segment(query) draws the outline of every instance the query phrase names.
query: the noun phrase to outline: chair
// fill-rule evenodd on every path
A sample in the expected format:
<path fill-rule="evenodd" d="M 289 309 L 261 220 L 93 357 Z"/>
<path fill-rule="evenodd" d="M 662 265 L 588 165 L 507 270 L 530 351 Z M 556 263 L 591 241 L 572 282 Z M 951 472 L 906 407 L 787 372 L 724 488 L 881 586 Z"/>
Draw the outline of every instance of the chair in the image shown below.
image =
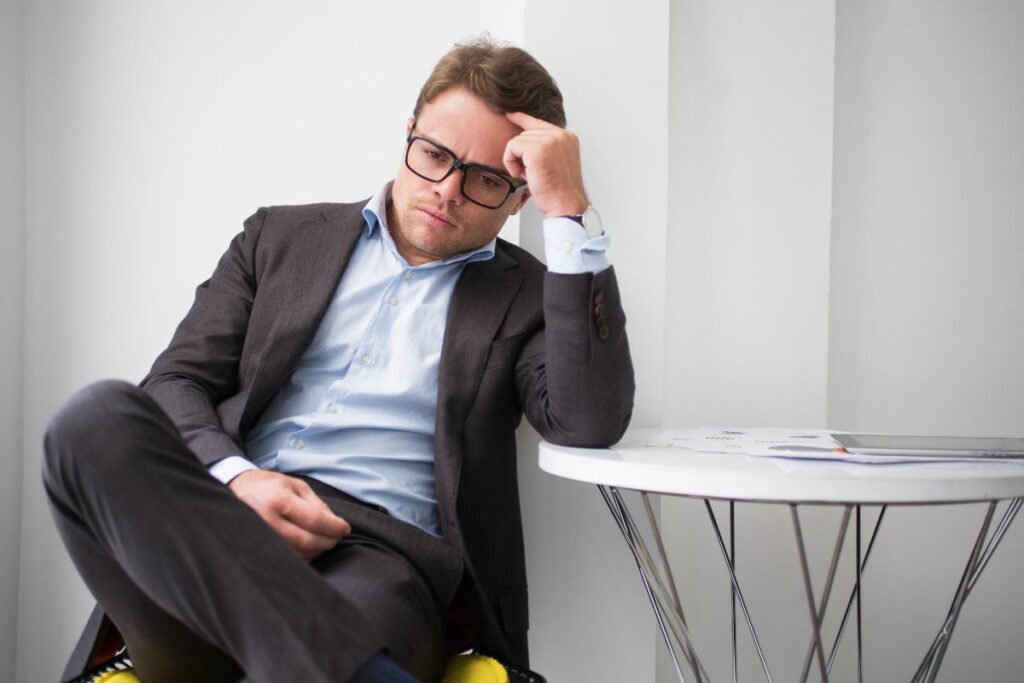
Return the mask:
<path fill-rule="evenodd" d="M 463 654 L 450 657 L 442 683 L 545 683 L 545 679 L 534 673 L 507 668 L 493 658 L 478 654 Z M 83 679 L 83 683 L 142 683 L 132 669 L 126 668 L 99 673 Z"/>
<path fill-rule="evenodd" d="M 61 679 L 70 683 L 141 683 L 135 672 L 121 636 L 112 622 L 100 610 L 95 609 Z M 497 660 L 484 654 L 472 652 L 449 657 L 442 683 L 546 683 L 546 679 L 534 672 L 503 664 Z"/>

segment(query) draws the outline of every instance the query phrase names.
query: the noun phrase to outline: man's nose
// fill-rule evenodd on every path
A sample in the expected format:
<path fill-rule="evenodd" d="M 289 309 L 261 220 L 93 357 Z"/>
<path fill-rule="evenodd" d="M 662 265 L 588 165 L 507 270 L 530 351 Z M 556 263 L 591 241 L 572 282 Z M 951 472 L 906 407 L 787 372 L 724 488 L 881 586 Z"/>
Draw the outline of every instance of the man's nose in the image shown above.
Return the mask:
<path fill-rule="evenodd" d="M 435 193 L 444 203 L 451 203 L 460 204 L 463 200 L 461 189 L 462 172 L 458 169 L 453 169 L 451 173 L 444 179 L 434 184 Z"/>

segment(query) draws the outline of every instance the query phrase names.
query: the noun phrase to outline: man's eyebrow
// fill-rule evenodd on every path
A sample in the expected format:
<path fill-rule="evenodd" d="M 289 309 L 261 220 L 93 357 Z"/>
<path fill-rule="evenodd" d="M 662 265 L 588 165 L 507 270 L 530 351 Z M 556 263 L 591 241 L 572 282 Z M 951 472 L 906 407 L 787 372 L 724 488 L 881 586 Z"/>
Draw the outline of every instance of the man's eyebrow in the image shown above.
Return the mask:
<path fill-rule="evenodd" d="M 514 181 L 505 169 L 499 169 L 489 165 L 474 161 L 466 161 L 462 159 L 449 148 L 426 135 L 419 134 L 414 132 L 414 134 L 439 148 L 465 164 L 481 168 Z"/>

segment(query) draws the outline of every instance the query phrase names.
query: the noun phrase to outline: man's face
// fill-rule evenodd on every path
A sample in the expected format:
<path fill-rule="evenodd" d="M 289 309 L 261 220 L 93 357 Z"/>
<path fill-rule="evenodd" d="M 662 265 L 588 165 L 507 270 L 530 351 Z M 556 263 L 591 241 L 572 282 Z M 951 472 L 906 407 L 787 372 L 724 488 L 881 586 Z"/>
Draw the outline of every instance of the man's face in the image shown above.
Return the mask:
<path fill-rule="evenodd" d="M 413 266 L 444 258 L 483 246 L 497 235 L 508 216 L 517 212 L 530 196 L 525 189 L 511 195 L 498 209 L 487 209 L 469 201 L 461 194 L 462 171 L 456 170 L 441 182 L 433 183 L 418 176 L 408 169 L 403 160 L 392 187 L 392 204 L 388 210 L 389 227 L 399 252 Z M 502 157 L 507 143 L 522 131 L 501 114 L 496 113 L 479 99 L 459 87 L 444 92 L 422 108 L 418 119 L 408 121 L 407 133 L 415 126 L 415 134 L 451 150 L 461 161 L 503 169 Z"/>

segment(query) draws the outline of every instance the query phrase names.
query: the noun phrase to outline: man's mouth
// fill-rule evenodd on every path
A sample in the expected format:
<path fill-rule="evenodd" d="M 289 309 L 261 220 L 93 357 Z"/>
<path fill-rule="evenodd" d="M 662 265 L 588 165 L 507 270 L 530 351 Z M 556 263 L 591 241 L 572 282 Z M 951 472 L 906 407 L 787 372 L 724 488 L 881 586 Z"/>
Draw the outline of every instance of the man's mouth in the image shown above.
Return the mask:
<path fill-rule="evenodd" d="M 444 227 L 453 228 L 457 226 L 449 215 L 439 211 L 424 207 L 418 207 L 418 210 L 424 214 L 429 224 L 436 227 Z"/>

